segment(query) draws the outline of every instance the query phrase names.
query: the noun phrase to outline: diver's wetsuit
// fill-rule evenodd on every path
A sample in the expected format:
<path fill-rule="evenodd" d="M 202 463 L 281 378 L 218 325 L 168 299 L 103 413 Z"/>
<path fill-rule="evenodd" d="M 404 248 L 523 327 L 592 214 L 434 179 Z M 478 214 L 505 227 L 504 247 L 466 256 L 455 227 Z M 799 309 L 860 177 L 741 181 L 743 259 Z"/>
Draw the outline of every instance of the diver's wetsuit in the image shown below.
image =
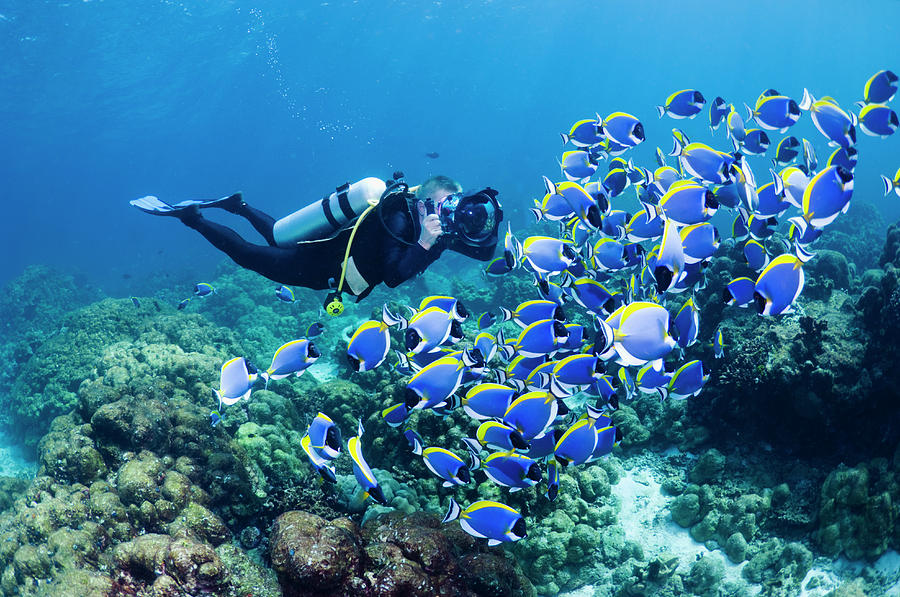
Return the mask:
<path fill-rule="evenodd" d="M 225 253 L 238 265 L 256 272 L 276 282 L 319 290 L 331 289 L 340 277 L 343 258 L 351 230 L 346 228 L 330 239 L 298 243 L 295 247 L 280 247 L 275 243 L 273 232 L 275 220 L 267 214 L 244 203 L 232 212 L 245 218 L 265 239 L 269 246 L 258 245 L 248 242 L 232 229 L 204 218 L 197 211 L 181 220 L 188 226 L 198 231 L 214 246 Z M 455 241 L 446 236 L 441 236 L 430 250 L 424 249 L 417 241 L 420 232 L 418 219 L 413 217 L 403 201 L 403 208 L 395 201 L 392 208 L 384 210 L 383 215 L 376 212 L 368 215 L 359 226 L 351 248 L 351 256 L 356 267 L 367 285 L 364 290 L 354 289 L 345 283 L 344 292 L 364 298 L 379 282 L 394 287 L 422 272 L 448 248 L 485 262 L 493 256 L 497 238 L 486 247 L 472 247 Z"/>

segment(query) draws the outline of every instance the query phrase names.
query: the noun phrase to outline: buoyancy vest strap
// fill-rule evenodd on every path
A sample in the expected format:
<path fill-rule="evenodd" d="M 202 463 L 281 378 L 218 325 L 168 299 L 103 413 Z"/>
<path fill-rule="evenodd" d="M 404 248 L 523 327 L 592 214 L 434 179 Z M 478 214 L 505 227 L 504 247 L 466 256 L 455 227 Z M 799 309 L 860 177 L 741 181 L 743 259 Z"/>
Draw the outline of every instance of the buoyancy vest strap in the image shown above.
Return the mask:
<path fill-rule="evenodd" d="M 338 200 L 338 204 L 344 215 L 348 221 L 351 221 L 357 217 L 349 203 L 348 192 L 350 184 L 346 183 L 336 188 L 336 195 Z"/>
<path fill-rule="evenodd" d="M 341 228 L 341 225 L 334 216 L 331 210 L 330 205 L 330 196 L 325 196 L 321 202 L 323 208 L 323 212 L 327 220 L 334 230 Z"/>

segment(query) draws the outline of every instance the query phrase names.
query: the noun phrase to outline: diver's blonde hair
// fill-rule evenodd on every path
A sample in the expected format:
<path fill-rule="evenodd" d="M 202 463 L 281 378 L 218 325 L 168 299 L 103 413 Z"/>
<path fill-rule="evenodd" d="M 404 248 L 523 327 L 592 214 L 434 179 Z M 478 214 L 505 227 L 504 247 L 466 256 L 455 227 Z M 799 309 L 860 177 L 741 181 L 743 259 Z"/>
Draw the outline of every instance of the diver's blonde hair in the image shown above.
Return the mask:
<path fill-rule="evenodd" d="M 430 197 L 433 192 L 437 190 L 447 191 L 449 193 L 456 193 L 462 191 L 462 186 L 455 180 L 449 177 L 442 175 L 437 175 L 430 178 L 425 181 L 415 189 L 415 196 L 419 199 L 424 199 Z"/>

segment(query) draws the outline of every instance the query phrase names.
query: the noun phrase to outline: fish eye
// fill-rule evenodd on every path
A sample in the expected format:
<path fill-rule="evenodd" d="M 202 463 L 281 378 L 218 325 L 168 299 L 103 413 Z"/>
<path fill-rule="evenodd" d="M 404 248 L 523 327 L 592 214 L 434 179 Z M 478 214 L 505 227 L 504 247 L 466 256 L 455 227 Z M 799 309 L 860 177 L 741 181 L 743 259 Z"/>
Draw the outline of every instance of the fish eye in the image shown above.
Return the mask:
<path fill-rule="evenodd" d="M 419 333 L 415 329 L 411 328 L 407 328 L 405 335 L 405 345 L 407 350 L 410 351 L 414 349 L 418 346 L 422 339 Z"/>
<path fill-rule="evenodd" d="M 522 538 L 526 537 L 526 526 L 524 518 L 519 518 L 513 527 L 512 531 L 513 535 L 517 537 Z"/>

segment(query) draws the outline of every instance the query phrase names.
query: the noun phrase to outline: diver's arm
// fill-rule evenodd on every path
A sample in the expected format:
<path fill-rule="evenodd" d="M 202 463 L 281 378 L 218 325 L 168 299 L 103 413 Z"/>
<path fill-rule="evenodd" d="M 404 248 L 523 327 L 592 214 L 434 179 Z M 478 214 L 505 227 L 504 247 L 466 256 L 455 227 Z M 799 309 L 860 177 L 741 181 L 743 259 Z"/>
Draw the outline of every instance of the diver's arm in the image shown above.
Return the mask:
<path fill-rule="evenodd" d="M 489 261 L 493 258 L 496 248 L 496 243 L 488 246 L 480 247 L 471 246 L 455 240 L 449 244 L 448 248 L 453 251 L 474 259 L 481 261 Z"/>
<path fill-rule="evenodd" d="M 383 276 L 385 284 L 389 287 L 393 288 L 416 275 L 437 258 L 431 254 L 439 254 L 439 249 L 434 247 L 428 251 L 418 243 L 407 245 L 392 240 L 386 243 L 385 250 Z"/>

